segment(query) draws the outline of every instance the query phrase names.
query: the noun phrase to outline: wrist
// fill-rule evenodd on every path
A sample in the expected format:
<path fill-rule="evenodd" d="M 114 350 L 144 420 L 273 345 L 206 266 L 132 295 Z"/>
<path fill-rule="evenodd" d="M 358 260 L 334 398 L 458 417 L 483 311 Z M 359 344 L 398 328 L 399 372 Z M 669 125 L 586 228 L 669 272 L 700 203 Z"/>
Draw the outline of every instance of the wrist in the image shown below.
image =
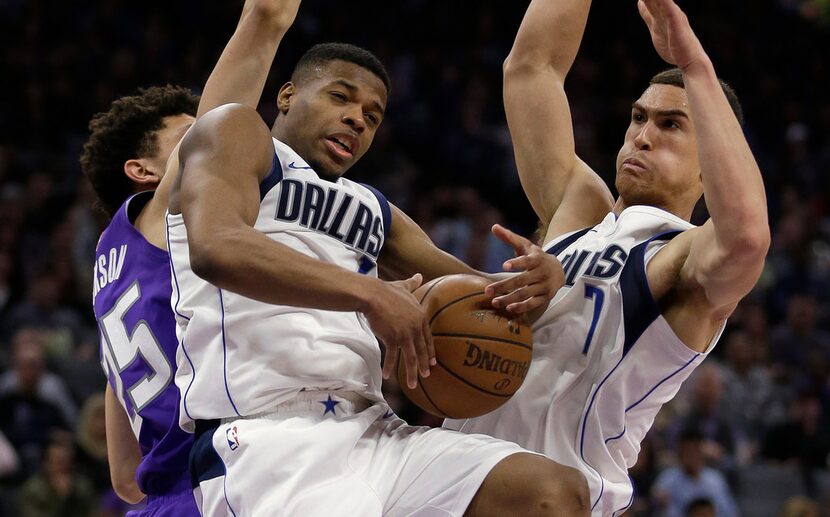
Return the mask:
<path fill-rule="evenodd" d="M 687 76 L 701 77 L 706 76 L 717 79 L 715 74 L 714 67 L 709 57 L 705 53 L 701 53 L 702 55 L 686 64 L 680 68 L 685 78 Z"/>
<path fill-rule="evenodd" d="M 250 20 L 267 28 L 269 32 L 280 37 L 284 36 L 294 22 L 295 17 L 281 9 L 276 9 L 261 2 L 256 2 L 251 5 L 243 17 L 250 17 Z"/>
<path fill-rule="evenodd" d="M 362 277 L 363 281 L 356 285 L 355 291 L 357 307 L 357 311 L 366 314 L 370 314 L 374 312 L 376 304 L 380 302 L 380 291 L 384 282 L 376 278 L 370 277 Z"/>

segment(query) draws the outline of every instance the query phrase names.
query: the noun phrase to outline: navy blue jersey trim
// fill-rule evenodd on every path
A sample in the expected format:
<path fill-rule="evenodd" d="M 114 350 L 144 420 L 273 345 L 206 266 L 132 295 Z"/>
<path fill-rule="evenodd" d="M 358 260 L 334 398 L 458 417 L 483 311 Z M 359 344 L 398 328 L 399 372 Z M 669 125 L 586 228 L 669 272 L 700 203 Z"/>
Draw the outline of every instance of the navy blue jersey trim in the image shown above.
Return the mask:
<path fill-rule="evenodd" d="M 215 432 L 218 427 L 219 420 L 211 421 L 196 421 L 197 429 L 202 424 L 207 424 L 204 429 L 198 429 L 198 433 L 191 450 L 189 459 L 191 482 L 192 488 L 198 487 L 201 482 L 219 477 L 225 475 L 225 468 L 221 459 L 217 452 L 213 447 L 212 440 Z"/>
<path fill-rule="evenodd" d="M 273 157 L 271 170 L 268 174 L 262 181 L 259 187 L 261 201 L 273 187 L 283 179 L 283 173 L 281 165 L 275 150 Z"/>
<path fill-rule="evenodd" d="M 556 256 L 563 251 L 577 240 L 589 232 L 593 227 L 589 227 L 577 231 L 569 235 L 558 242 L 557 242 L 547 250 L 547 253 Z"/>
<path fill-rule="evenodd" d="M 385 243 L 391 231 L 392 221 L 391 209 L 390 204 L 384 195 L 378 189 L 366 184 L 360 184 L 372 192 L 379 202 L 382 214 L 384 230 L 384 241 Z"/>
<path fill-rule="evenodd" d="M 645 263 L 645 256 L 648 245 L 655 240 L 669 240 L 680 234 L 680 231 L 672 231 L 656 235 L 631 249 L 629 256 L 621 272 L 619 283 L 622 296 L 623 313 L 625 337 L 623 351 L 623 357 L 627 354 L 648 326 L 660 316 L 660 309 L 653 297 L 647 279 Z"/>

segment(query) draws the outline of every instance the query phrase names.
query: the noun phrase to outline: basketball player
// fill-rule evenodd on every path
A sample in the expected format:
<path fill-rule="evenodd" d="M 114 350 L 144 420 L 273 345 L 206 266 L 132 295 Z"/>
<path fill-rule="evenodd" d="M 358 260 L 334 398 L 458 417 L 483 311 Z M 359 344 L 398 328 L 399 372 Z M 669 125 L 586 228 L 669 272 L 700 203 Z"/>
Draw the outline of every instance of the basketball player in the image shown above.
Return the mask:
<path fill-rule="evenodd" d="M 313 46 L 301 59 L 277 98 L 279 113 L 271 131 L 254 110 L 238 105 L 222 106 L 197 121 L 184 138 L 178 154 L 180 173 L 171 193 L 167 223 L 180 351 L 176 381 L 182 393 L 182 426 L 196 431 L 191 471 L 200 481 L 204 515 L 372 516 L 387 515 L 585 515 L 586 485 L 579 472 L 491 437 L 408 426 L 391 412 L 381 397 L 381 353 L 375 333 L 387 348 L 386 375 L 395 365 L 398 352 L 406 362 L 410 385 L 429 370 L 432 353 L 424 314 L 411 292 L 421 282 L 421 274 L 396 283 L 378 280 L 376 264 L 383 248 L 394 260 L 405 249 L 412 256 L 392 263 L 391 269 L 404 270 L 420 259 L 426 277 L 440 269 L 459 270 L 456 259 L 440 252 L 425 260 L 418 252 L 431 246 L 427 237 L 376 190 L 341 177 L 368 149 L 385 112 L 390 81 L 382 64 L 369 52 L 344 43 Z"/>
<path fill-rule="evenodd" d="M 642 0 L 637 4 L 660 57 L 677 68 L 657 75 L 632 107 L 631 118 L 616 164 L 617 201 L 597 175 L 575 154 L 573 130 L 563 83 L 576 54 L 586 22 L 591 0 L 532 0 L 504 68 L 504 99 L 521 181 L 531 203 L 545 227 L 544 249 L 562 259 L 567 282 L 534 326 L 534 358 L 524 384 L 513 398 L 491 414 L 465 421 L 446 421 L 447 427 L 508 439 L 582 471 L 589 480 L 592 516 L 618 516 L 632 501 L 632 487 L 626 471 L 635 463 L 640 444 L 661 406 L 675 395 L 681 383 L 710 352 L 740 299 L 750 291 L 760 274 L 770 239 L 763 182 L 739 123 L 740 111 L 732 90 L 717 79 L 711 62 L 682 12 L 672 0 Z M 698 228 L 688 222 L 700 194 L 704 194 L 712 218 Z M 510 281 L 492 287 L 497 291 L 509 289 Z M 508 239 L 529 246 L 516 235 Z M 510 302 L 509 296 L 495 302 Z"/>
<path fill-rule="evenodd" d="M 106 419 L 109 463 L 114 490 L 123 499 L 134 504 L 149 495 L 146 515 L 198 515 L 188 471 L 188 456 L 194 439 L 178 427 L 179 394 L 173 380 L 176 345 L 173 313 L 170 308 L 171 286 L 164 222 L 169 180 L 163 180 L 166 163 L 173 147 L 198 115 L 222 103 L 235 101 L 256 107 L 278 44 L 295 17 L 300 0 L 247 0 L 239 24 L 208 81 L 201 102 L 186 89 L 168 86 L 152 88 L 114 102 L 111 110 L 95 117 L 89 127 L 93 131 L 82 156 L 82 167 L 96 189 L 102 207 L 114 218 L 97 243 L 93 302 L 101 333 L 102 364 L 109 381 L 106 392 Z"/>

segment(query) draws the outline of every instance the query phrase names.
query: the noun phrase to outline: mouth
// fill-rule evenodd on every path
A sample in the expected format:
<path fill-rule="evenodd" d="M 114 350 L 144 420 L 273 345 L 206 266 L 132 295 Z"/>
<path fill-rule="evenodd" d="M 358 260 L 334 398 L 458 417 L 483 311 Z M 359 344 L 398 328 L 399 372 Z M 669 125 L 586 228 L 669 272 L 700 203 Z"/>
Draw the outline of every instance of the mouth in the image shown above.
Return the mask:
<path fill-rule="evenodd" d="M 632 158 L 628 158 L 622 162 L 621 170 L 629 169 L 634 172 L 645 172 L 647 169 L 643 163 L 636 159 Z"/>
<path fill-rule="evenodd" d="M 358 139 L 351 135 L 344 133 L 336 133 L 326 137 L 326 144 L 332 154 L 340 161 L 344 161 L 353 159 L 359 147 L 359 143 Z"/>

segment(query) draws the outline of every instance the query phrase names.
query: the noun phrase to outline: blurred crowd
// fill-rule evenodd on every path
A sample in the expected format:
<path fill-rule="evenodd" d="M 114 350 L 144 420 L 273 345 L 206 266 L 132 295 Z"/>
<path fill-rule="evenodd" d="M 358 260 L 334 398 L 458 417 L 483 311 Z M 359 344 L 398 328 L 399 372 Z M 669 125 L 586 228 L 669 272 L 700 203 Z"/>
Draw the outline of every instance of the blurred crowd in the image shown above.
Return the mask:
<path fill-rule="evenodd" d="M 164 2 L 0 0 L 0 145 L 0 515 L 43 516 L 121 516 L 126 509 L 109 487 L 97 329 L 90 308 L 94 246 L 106 220 L 91 208 L 94 197 L 77 164 L 88 120 L 116 98 L 152 84 L 183 84 L 198 92 L 236 23 L 242 0 Z M 700 0 L 682 3 L 721 76 L 734 86 L 744 105 L 747 134 L 766 181 L 773 241 L 763 278 L 734 314 L 716 350 L 658 417 L 630 474 L 637 490 L 630 516 L 829 516 L 830 508 L 830 153 L 830 9 L 827 0 Z M 334 2 L 330 0 L 307 0 L 280 50 L 259 110 L 267 122 L 274 120 L 274 95 L 301 53 L 315 42 L 342 40 L 373 50 L 388 67 L 393 82 L 388 114 L 371 150 L 350 175 L 373 184 L 420 223 L 438 245 L 480 269 L 495 272 L 512 251 L 488 234 L 495 221 L 531 236 L 537 224 L 518 183 L 501 101 L 501 67 L 527 3 L 492 0 L 430 2 L 422 0 Z M 595 2 L 583 46 L 567 84 L 579 154 L 612 185 L 615 159 L 631 107 L 652 73 L 662 68 L 632 2 Z M 413 407 L 391 383 L 387 395 L 396 411 L 413 423 L 436 425 L 441 422 Z"/>

